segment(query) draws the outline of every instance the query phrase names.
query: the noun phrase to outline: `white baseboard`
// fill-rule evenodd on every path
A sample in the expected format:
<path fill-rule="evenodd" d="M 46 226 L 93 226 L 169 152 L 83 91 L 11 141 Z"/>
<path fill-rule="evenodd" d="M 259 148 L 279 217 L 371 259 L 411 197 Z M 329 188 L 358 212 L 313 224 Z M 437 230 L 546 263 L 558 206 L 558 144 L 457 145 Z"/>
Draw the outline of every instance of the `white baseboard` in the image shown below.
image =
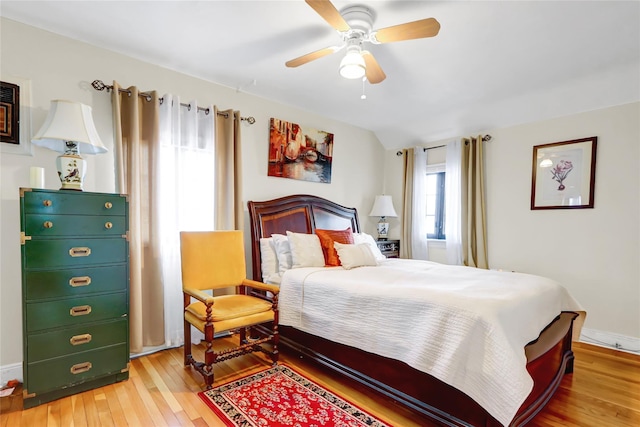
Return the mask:
<path fill-rule="evenodd" d="M 4 386 L 9 380 L 16 379 L 22 383 L 23 381 L 23 374 L 22 363 L 18 363 L 9 365 L 0 366 L 0 386 Z"/>
<path fill-rule="evenodd" d="M 619 350 L 634 354 L 640 354 L 640 338 L 627 336 L 604 331 L 595 330 L 593 329 L 583 328 L 581 332 L 580 341 L 587 343 L 601 346 Z"/>

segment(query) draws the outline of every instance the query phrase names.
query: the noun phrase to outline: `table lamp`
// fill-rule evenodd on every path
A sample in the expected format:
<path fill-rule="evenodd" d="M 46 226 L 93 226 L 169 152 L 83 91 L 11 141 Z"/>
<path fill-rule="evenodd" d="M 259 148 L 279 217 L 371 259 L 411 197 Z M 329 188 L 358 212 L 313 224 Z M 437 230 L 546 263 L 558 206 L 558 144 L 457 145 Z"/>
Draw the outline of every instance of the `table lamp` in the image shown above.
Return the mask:
<path fill-rule="evenodd" d="M 381 240 L 387 240 L 389 228 L 389 224 L 386 220 L 386 217 L 397 217 L 397 215 L 393 205 L 391 196 L 387 195 L 379 195 L 375 197 L 374 204 L 370 213 L 369 216 L 379 216 L 380 219 L 377 225 L 378 239 Z"/>
<path fill-rule="evenodd" d="M 56 160 L 58 174 L 62 185 L 61 190 L 73 190 L 82 191 L 83 182 L 86 169 L 86 162 L 79 154 L 93 154 L 104 153 L 108 151 L 103 145 L 93 122 L 90 106 L 77 102 L 62 100 L 52 100 L 48 115 L 43 125 L 32 140 L 32 144 L 43 147 L 62 153 Z"/>

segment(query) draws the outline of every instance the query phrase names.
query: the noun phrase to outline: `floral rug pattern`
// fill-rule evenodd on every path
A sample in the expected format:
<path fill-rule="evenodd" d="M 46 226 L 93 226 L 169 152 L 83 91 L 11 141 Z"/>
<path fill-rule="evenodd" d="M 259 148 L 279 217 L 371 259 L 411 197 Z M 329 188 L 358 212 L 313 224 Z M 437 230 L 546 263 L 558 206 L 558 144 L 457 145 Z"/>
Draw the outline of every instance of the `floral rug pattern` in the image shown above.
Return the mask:
<path fill-rule="evenodd" d="M 198 394 L 228 426 L 239 427 L 278 427 L 282 426 L 305 427 L 360 427 L 364 426 L 390 427 L 356 406 L 323 388 L 284 365 L 280 365 Z"/>

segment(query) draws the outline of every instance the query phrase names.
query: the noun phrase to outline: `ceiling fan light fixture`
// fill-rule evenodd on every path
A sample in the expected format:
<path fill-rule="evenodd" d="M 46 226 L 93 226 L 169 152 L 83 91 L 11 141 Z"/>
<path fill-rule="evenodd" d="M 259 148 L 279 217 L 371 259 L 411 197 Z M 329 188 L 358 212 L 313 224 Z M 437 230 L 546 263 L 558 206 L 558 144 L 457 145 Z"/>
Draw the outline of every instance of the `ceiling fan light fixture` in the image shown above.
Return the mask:
<path fill-rule="evenodd" d="M 365 74 L 366 67 L 364 59 L 361 54 L 359 49 L 349 49 L 347 53 L 340 63 L 339 71 L 341 76 L 348 79 L 355 79 L 362 78 Z"/>

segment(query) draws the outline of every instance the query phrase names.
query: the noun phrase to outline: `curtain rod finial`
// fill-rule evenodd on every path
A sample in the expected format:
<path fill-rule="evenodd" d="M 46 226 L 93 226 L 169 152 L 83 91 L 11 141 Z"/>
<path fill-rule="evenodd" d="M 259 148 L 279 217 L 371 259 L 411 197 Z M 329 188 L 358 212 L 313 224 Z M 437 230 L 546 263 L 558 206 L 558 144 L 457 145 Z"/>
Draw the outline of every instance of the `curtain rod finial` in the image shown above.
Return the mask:
<path fill-rule="evenodd" d="M 105 85 L 103 81 L 99 80 L 94 80 L 91 84 L 91 85 L 95 90 L 102 91 L 106 89 L 108 92 L 112 86 Z"/>

